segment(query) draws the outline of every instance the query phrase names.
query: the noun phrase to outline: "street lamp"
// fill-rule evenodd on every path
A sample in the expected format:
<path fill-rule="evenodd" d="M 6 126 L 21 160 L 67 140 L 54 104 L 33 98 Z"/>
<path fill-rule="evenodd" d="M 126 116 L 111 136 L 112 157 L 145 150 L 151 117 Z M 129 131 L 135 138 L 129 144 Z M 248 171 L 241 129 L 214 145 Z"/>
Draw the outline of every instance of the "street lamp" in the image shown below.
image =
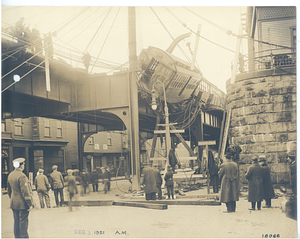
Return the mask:
<path fill-rule="evenodd" d="M 167 160 L 165 170 L 166 172 L 169 162 L 169 152 L 171 148 L 171 141 L 170 132 L 169 115 L 167 103 L 165 88 L 164 83 L 158 80 L 156 81 L 155 81 L 152 87 L 152 101 L 151 108 L 154 110 L 158 109 L 157 108 L 156 98 L 155 85 L 157 84 L 161 84 L 163 89 L 164 97 L 164 102 L 165 120 L 165 126 L 164 124 L 166 131 L 166 142 Z"/>

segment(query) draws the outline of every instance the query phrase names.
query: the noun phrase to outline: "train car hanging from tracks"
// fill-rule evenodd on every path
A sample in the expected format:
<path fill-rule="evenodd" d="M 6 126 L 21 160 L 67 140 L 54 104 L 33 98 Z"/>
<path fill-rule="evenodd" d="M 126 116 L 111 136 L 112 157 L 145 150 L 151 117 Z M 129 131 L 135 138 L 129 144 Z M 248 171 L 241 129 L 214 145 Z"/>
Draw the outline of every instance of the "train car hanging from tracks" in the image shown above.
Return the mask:
<path fill-rule="evenodd" d="M 144 87 L 147 91 L 151 92 L 153 85 L 156 81 L 160 81 L 164 84 L 166 93 L 167 103 L 177 103 L 189 99 L 192 95 L 198 88 L 198 86 L 203 79 L 202 73 L 195 67 L 192 71 L 191 64 L 169 53 L 168 52 L 152 46 L 151 46 L 146 49 L 143 49 L 140 55 L 139 54 L 138 63 L 141 70 L 142 68 L 142 73 L 140 78 L 140 82 Z M 161 88 L 156 89 L 159 96 L 162 96 L 163 92 L 162 86 Z"/>

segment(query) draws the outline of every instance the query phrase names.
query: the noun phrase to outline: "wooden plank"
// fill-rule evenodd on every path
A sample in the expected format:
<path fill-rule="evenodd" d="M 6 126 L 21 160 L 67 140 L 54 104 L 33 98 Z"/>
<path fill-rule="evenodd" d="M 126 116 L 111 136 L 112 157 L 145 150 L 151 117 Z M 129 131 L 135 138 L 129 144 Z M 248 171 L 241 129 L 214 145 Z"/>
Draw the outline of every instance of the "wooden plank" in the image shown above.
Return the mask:
<path fill-rule="evenodd" d="M 168 160 L 166 158 L 160 157 L 153 157 L 149 159 L 151 160 L 149 161 L 156 160 Z"/>
<path fill-rule="evenodd" d="M 221 126 L 220 136 L 219 140 L 218 155 L 218 164 L 219 166 L 220 154 L 221 156 L 222 141 L 224 132 L 225 122 L 226 114 L 226 110 L 223 111 L 223 116 Z"/>
<path fill-rule="evenodd" d="M 197 160 L 197 157 L 178 157 L 178 158 L 180 161 L 191 160 Z"/>
<path fill-rule="evenodd" d="M 229 112 L 228 110 L 225 126 L 224 133 L 222 142 L 221 155 L 218 156 L 223 159 L 225 151 L 227 139 L 230 122 L 231 114 L 231 109 L 229 109 Z"/>
<path fill-rule="evenodd" d="M 154 204 L 153 201 L 149 202 L 146 201 L 142 203 L 140 202 L 119 202 L 113 201 L 113 204 L 111 205 L 120 206 L 137 207 L 152 209 L 164 210 L 169 208 L 168 207 L 166 204 Z"/>
<path fill-rule="evenodd" d="M 193 151 L 188 145 L 183 138 L 179 133 L 175 133 L 175 134 L 180 141 L 189 152 L 190 156 L 196 156 Z M 173 126 L 171 126 L 169 127 L 173 130 L 177 129 Z"/>
<path fill-rule="evenodd" d="M 154 134 L 161 134 L 166 133 L 166 130 L 154 130 Z M 170 130 L 170 133 L 183 133 L 186 131 L 184 130 Z"/>
<path fill-rule="evenodd" d="M 216 140 L 212 140 L 214 141 L 198 141 L 198 146 L 203 146 L 212 145 L 216 145 Z"/>
<path fill-rule="evenodd" d="M 111 200 L 97 200 L 92 201 L 72 201 L 72 206 L 112 206 L 113 201 Z M 65 201 L 65 202 L 68 206 L 69 201 Z"/>
<path fill-rule="evenodd" d="M 155 203 L 156 205 L 161 204 L 168 206 L 166 205 L 204 205 L 217 206 L 221 205 L 221 202 L 212 200 L 178 200 L 174 199 L 176 200 L 156 200 Z M 152 203 L 152 202 L 145 201 L 144 204 L 147 204 Z M 139 201 L 135 202 L 138 203 L 138 202 Z M 136 201 L 131 201 L 134 202 Z"/>

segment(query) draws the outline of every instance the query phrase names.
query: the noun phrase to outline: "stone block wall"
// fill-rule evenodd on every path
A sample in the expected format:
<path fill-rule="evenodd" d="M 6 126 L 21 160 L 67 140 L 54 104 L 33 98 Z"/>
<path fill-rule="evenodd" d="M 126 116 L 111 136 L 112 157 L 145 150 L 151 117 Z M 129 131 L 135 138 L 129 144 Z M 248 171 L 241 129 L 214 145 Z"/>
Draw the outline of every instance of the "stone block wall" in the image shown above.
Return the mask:
<path fill-rule="evenodd" d="M 265 155 L 267 161 L 271 167 L 273 181 L 278 183 L 288 181 L 289 167 L 287 163 L 287 154 L 292 151 L 296 151 L 296 93 L 296 75 L 273 75 L 251 78 L 251 74 L 247 74 L 245 78 L 241 77 L 233 84 L 227 85 L 227 104 L 232 110 L 229 134 L 229 141 L 240 146 L 242 150 L 240 157 L 240 164 L 249 165 L 253 156 Z M 241 180 L 244 181 L 242 170 L 246 170 L 241 167 Z"/>

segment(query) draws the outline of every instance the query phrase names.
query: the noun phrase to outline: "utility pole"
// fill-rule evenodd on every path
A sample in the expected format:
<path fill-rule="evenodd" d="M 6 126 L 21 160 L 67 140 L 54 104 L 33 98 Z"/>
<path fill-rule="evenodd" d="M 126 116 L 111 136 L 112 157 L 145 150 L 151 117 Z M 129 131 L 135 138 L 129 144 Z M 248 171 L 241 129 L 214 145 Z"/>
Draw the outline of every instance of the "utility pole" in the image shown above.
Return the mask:
<path fill-rule="evenodd" d="M 129 74 L 130 104 L 129 108 L 130 114 L 130 130 L 131 152 L 131 161 L 132 183 L 132 190 L 140 190 L 140 163 L 139 140 L 139 126 L 138 103 L 138 92 L 136 80 L 135 71 L 137 67 L 136 42 L 136 18 L 135 7 L 128 7 L 128 12 L 129 34 L 128 32 L 129 38 L 129 44 L 128 42 L 129 48 Z"/>

